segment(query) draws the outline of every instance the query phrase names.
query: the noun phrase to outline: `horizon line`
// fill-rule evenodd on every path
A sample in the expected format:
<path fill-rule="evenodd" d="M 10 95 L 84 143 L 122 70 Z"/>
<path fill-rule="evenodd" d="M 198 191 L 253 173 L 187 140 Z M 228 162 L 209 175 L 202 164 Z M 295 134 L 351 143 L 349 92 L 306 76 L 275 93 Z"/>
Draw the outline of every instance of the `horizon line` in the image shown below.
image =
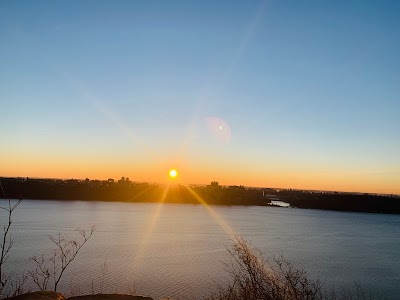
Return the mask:
<path fill-rule="evenodd" d="M 354 194 L 359 194 L 381 196 L 392 196 L 400 197 L 400 194 L 390 193 L 384 193 L 364 192 L 350 191 L 330 190 L 310 189 L 288 188 L 273 187 L 261 186 L 254 186 L 222 184 L 217 183 L 222 187 L 226 187 L 241 186 L 245 188 L 258 189 L 269 189 L 278 191 L 280 190 L 301 191 L 321 193 L 331 193 Z M 73 180 L 84 181 L 88 179 L 91 181 L 99 180 L 97 181 L 107 181 L 108 179 L 91 179 L 87 177 L 83 179 L 81 178 L 64 178 L 44 177 L 16 176 L 0 176 L 0 180 L 6 178 L 11 179 L 26 179 L 59 180 Z M 176 183 L 183 186 L 208 186 L 212 182 L 219 182 L 213 179 L 210 183 Z M 121 176 L 121 178 L 129 179 L 130 182 L 135 183 L 143 183 L 150 184 L 165 185 L 166 183 L 157 182 L 157 181 L 152 182 L 146 181 L 138 181 L 132 180 L 127 177 Z M 118 179 L 116 180 L 110 177 L 109 179 L 112 179 L 116 184 L 118 181 Z"/>

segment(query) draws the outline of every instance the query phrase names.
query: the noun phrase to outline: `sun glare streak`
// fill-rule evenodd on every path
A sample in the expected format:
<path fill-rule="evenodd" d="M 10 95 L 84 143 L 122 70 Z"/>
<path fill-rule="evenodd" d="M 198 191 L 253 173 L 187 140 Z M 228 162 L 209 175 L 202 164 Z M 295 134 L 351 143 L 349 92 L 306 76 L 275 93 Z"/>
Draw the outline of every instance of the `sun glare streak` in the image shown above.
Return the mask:
<path fill-rule="evenodd" d="M 106 106 L 103 102 L 89 90 L 85 87 L 83 83 L 78 80 L 68 76 L 69 81 L 73 83 L 72 84 L 91 105 L 109 121 L 112 123 L 131 140 L 138 146 L 140 147 L 150 155 L 156 156 L 156 154 L 138 135 L 134 133 L 132 129 L 127 127 L 111 110 L 111 109 Z"/>
<path fill-rule="evenodd" d="M 218 214 L 210 207 L 206 201 L 199 196 L 193 189 L 187 186 L 184 187 L 196 198 L 196 200 L 206 208 L 209 214 L 214 220 L 229 237 L 230 239 L 234 240 L 236 236 L 235 232 L 229 224 Z"/>
<path fill-rule="evenodd" d="M 237 48 L 234 50 L 231 61 L 224 72 L 217 88 L 218 94 L 222 92 L 226 84 L 230 78 L 247 47 L 263 16 L 268 2 L 264 0 L 259 6 L 254 16 L 251 20 L 244 33 Z M 209 124 L 207 124 L 211 133 L 221 142 L 228 143 L 231 137 L 231 132 L 229 126 L 225 126 L 221 125 L 214 127 L 210 130 Z M 187 135 L 181 146 L 181 153 L 186 152 L 189 146 L 192 141 L 194 133 L 196 126 L 196 118 L 194 117 L 192 123 L 189 127 Z M 201 101 L 198 105 L 197 112 L 193 115 L 196 116 L 199 112 L 204 104 L 204 101 Z"/>
<path fill-rule="evenodd" d="M 147 152 L 155 156 L 155 152 L 144 142 L 140 138 L 138 135 L 133 133 L 132 130 L 125 126 L 112 111 L 108 108 L 94 95 L 89 90 L 84 84 L 81 80 L 77 79 L 73 76 L 64 70 L 62 66 L 56 61 L 49 59 L 52 55 L 47 55 L 48 53 L 42 51 L 42 58 L 46 58 L 46 62 L 50 64 L 56 70 L 58 70 L 59 74 L 75 89 L 99 112 L 132 140 L 138 146 L 142 148 Z M 28 41 L 31 47 L 40 47 L 42 50 L 47 48 L 42 46 L 44 45 L 41 40 L 32 35 L 27 32 L 25 32 L 18 30 L 17 34 L 22 38 Z M 58 27 L 54 28 L 58 31 Z M 66 26 L 61 26 L 64 28 Z"/>
<path fill-rule="evenodd" d="M 255 15 L 242 38 L 238 48 L 236 50 L 234 54 L 230 64 L 227 69 L 223 77 L 222 83 L 224 84 L 230 77 L 231 76 L 247 47 L 249 42 L 257 27 L 264 13 L 266 7 L 267 1 L 264 1 L 259 7 Z"/>
<path fill-rule="evenodd" d="M 197 137 L 196 138 L 196 133 L 198 125 L 198 118 L 197 116 L 199 108 L 196 108 L 193 114 L 193 116 L 189 124 L 186 129 L 184 137 L 180 146 L 178 156 L 182 158 L 186 156 L 188 151 Z"/>
<path fill-rule="evenodd" d="M 151 187 L 148 187 L 138 193 L 135 194 L 132 198 L 132 200 L 136 199 L 143 195 L 151 189 Z"/>
<path fill-rule="evenodd" d="M 141 147 L 146 151 L 149 152 L 153 152 L 137 135 L 132 132 L 132 130 L 125 126 L 117 117 L 113 112 L 97 99 L 92 96 L 86 94 L 85 97 L 86 96 L 91 104 L 119 129 L 131 139 L 137 145 Z"/>
<path fill-rule="evenodd" d="M 154 210 L 153 214 L 152 212 L 152 217 L 149 222 L 147 226 L 146 232 L 144 234 L 142 239 L 139 244 L 139 247 L 133 260 L 133 264 L 136 265 L 138 262 L 140 258 L 142 258 L 147 245 L 159 217 L 170 187 L 170 184 L 168 184 L 165 189 L 160 199 L 158 204 Z"/>

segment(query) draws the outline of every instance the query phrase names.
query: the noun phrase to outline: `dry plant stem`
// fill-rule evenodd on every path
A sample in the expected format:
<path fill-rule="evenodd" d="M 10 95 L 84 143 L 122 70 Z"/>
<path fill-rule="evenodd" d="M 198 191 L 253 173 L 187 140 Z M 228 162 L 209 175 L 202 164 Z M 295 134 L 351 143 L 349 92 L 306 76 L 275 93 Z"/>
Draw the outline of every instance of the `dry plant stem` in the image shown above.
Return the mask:
<path fill-rule="evenodd" d="M 221 287 L 209 298 L 219 300 L 233 300 L 244 299 L 253 300 L 257 299 L 286 300 L 318 300 L 322 299 L 322 283 L 318 280 L 310 280 L 304 270 L 294 266 L 287 260 L 282 257 L 275 258 L 271 263 L 263 259 L 261 254 L 250 247 L 248 242 L 237 236 L 232 249 L 227 251 L 231 254 L 234 263 L 226 264 L 226 268 L 231 278 L 230 284 L 226 287 Z"/>
<path fill-rule="evenodd" d="M 83 242 L 80 243 L 75 240 L 67 241 L 58 234 L 58 237 L 56 238 L 52 236 L 49 237 L 52 242 L 59 248 L 55 250 L 53 256 L 50 260 L 52 261 L 53 265 L 53 270 L 60 270 L 59 275 L 55 272 L 53 273 L 54 285 L 55 292 L 65 270 L 71 262 L 75 259 L 77 255 L 80 250 L 92 235 L 94 231 L 93 225 L 88 235 L 85 230 L 79 230 L 80 235 L 83 237 Z M 68 249 L 69 245 L 72 247 Z"/>
<path fill-rule="evenodd" d="M 53 236 L 49 236 L 49 238 L 56 247 L 55 248 L 50 256 L 43 255 L 39 257 L 32 257 L 31 259 L 35 264 L 35 269 L 29 272 L 29 275 L 40 290 L 46 290 L 51 279 L 52 279 L 54 286 L 54 291 L 57 291 L 59 283 L 65 271 L 70 264 L 77 256 L 81 249 L 91 237 L 95 229 L 93 225 L 89 232 L 81 229 L 79 233 L 82 238 L 74 240 L 67 240 L 60 234 Z"/>
<path fill-rule="evenodd" d="M 49 281 L 51 276 L 50 271 L 47 267 L 46 264 L 46 260 L 44 255 L 43 255 L 39 257 L 32 257 L 31 259 L 35 264 L 35 270 L 33 271 L 29 271 L 28 273 L 31 278 L 32 278 L 33 282 L 37 285 L 40 290 L 46 290 Z"/>
<path fill-rule="evenodd" d="M 17 274 L 15 280 L 10 282 L 11 291 L 13 291 L 6 297 L 12 296 L 12 297 L 20 295 L 24 293 L 29 292 L 29 289 L 27 292 L 24 288 L 24 286 L 26 282 L 28 279 L 28 274 L 24 273 L 23 273 L 20 278 Z"/>
<path fill-rule="evenodd" d="M 100 294 L 103 294 L 104 290 L 104 286 L 105 278 L 107 273 L 108 267 L 107 262 L 107 258 L 105 258 L 105 260 L 101 267 L 101 276 L 99 286 L 99 290 Z"/>
<path fill-rule="evenodd" d="M 225 286 L 219 286 L 208 299 L 211 300 L 258 300 L 262 299 L 271 300 L 335 300 L 339 299 L 346 300 L 357 300 L 374 299 L 373 295 L 365 291 L 360 285 L 356 284 L 355 290 L 345 290 L 341 293 L 337 292 L 334 287 L 327 289 L 319 279 L 314 280 L 310 278 L 304 269 L 295 266 L 288 260 L 282 256 L 276 257 L 269 261 L 264 259 L 260 252 L 251 248 L 249 243 L 237 235 L 232 249 L 227 249 L 232 258 L 231 263 L 225 264 L 226 270 L 230 276 L 230 283 Z"/>
<path fill-rule="evenodd" d="M 8 199 L 8 207 L 0 207 L 0 209 L 5 211 L 7 215 L 7 221 L 3 228 L 3 235 L 1 243 L 0 266 L 0 297 L 2 297 L 3 293 L 7 286 L 10 282 L 10 275 L 4 271 L 4 267 L 5 263 L 9 257 L 10 250 L 12 249 L 14 243 L 14 239 L 10 236 L 10 230 L 12 223 L 12 216 L 13 212 L 19 205 L 22 201 L 22 199 L 17 200 L 13 205 L 11 199 Z M 27 280 L 18 280 L 18 282 L 12 283 L 12 287 L 18 287 L 18 290 L 22 290 L 22 285 Z M 4 195 L 5 195 L 3 188 L 0 184 L 2 190 Z"/>
<path fill-rule="evenodd" d="M 108 267 L 107 260 L 107 256 L 100 268 L 101 274 L 99 278 L 98 288 L 96 293 L 95 283 L 93 279 L 91 282 L 91 292 L 93 295 L 97 293 L 98 294 L 103 294 L 104 292 L 104 288 L 105 280 L 107 273 Z"/>

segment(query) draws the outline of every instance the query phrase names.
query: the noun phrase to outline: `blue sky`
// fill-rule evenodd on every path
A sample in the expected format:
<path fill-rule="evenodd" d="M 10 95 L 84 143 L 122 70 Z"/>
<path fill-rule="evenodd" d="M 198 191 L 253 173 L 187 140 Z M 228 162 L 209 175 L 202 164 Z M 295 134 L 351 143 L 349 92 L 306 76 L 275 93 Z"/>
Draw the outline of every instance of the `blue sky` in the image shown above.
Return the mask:
<path fill-rule="evenodd" d="M 175 166 L 182 169 L 182 182 L 205 183 L 215 179 L 225 184 L 237 184 L 400 193 L 400 59 L 400 3 L 395 1 L 54 1 L 1 1 L 0 6 L 0 122 L 2 146 L 0 150 L 0 176 L 76 177 L 80 178 L 115 177 L 127 176 L 133 179 L 159 181 L 166 167 Z M 221 141 L 208 131 L 204 120 L 209 117 L 218 118 L 230 127 L 231 137 L 229 141 Z"/>

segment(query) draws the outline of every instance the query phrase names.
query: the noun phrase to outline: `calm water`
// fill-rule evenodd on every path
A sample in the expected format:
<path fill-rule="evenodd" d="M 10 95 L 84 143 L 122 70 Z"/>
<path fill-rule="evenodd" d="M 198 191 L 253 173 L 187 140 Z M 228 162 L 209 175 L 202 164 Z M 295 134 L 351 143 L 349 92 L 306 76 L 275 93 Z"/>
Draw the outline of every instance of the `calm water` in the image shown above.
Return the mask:
<path fill-rule="evenodd" d="M 74 238 L 77 228 L 89 228 L 93 223 L 97 230 L 77 258 L 70 266 L 60 287 L 61 291 L 68 295 L 90 293 L 92 282 L 97 293 L 104 282 L 103 292 L 135 292 L 158 298 L 167 296 L 183 299 L 187 297 L 207 295 L 216 282 L 222 282 L 225 278 L 223 262 L 230 260 L 225 248 L 232 244 L 226 229 L 230 227 L 264 253 L 266 258 L 282 254 L 297 264 L 305 268 L 310 275 L 326 279 L 337 286 L 347 288 L 357 282 L 369 290 L 385 296 L 389 299 L 399 299 L 400 292 L 400 216 L 396 215 L 332 212 L 326 211 L 263 207 L 211 207 L 211 211 L 200 205 L 158 204 L 136 204 L 128 203 L 37 201 L 25 200 L 15 212 L 13 228 L 15 244 L 7 267 L 17 272 L 30 268 L 29 257 L 50 251 L 51 245 L 47 235 L 62 232 Z M 106 273 L 101 273 L 101 266 L 105 263 L 107 267 Z M 4 215 L 1 215 L 0 223 L 4 222 Z"/>

